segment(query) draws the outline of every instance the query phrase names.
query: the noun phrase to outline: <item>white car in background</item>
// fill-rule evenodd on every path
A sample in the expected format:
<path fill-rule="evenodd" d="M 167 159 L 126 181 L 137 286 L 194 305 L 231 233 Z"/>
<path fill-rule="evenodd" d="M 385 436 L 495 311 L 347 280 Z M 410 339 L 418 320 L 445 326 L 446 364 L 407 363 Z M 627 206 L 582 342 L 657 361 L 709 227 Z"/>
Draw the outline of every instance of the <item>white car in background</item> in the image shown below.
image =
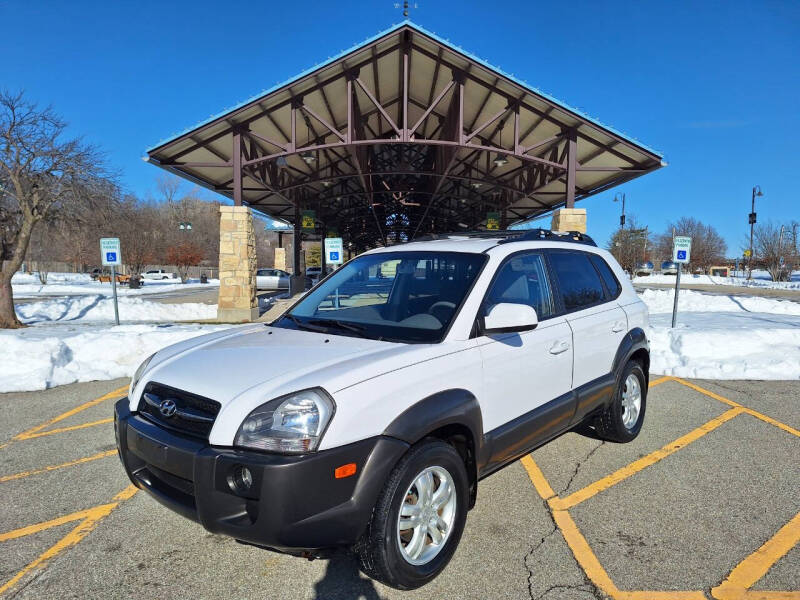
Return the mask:
<path fill-rule="evenodd" d="M 256 276 L 256 285 L 258 290 L 270 290 L 289 289 L 290 274 L 280 269 L 258 269 Z"/>
<path fill-rule="evenodd" d="M 164 348 L 145 360 L 133 376 L 128 397 L 115 404 L 115 432 L 120 457 L 131 480 L 165 506 L 213 531 L 246 543 L 309 558 L 337 548 L 353 548 L 365 573 L 397 589 L 415 589 L 436 577 L 455 553 L 482 479 L 584 421 L 592 425 L 597 438 L 628 443 L 639 435 L 645 416 L 650 361 L 647 308 L 614 258 L 585 235 L 534 230 L 487 237 L 452 236 L 371 250 L 352 260 L 310 291 L 277 320 L 211 333 Z M 186 528 L 180 543 L 191 546 L 196 535 Z"/>
<path fill-rule="evenodd" d="M 151 280 L 162 280 L 177 279 L 175 273 L 162 269 L 153 269 L 145 272 L 141 274 L 142 279 Z"/>

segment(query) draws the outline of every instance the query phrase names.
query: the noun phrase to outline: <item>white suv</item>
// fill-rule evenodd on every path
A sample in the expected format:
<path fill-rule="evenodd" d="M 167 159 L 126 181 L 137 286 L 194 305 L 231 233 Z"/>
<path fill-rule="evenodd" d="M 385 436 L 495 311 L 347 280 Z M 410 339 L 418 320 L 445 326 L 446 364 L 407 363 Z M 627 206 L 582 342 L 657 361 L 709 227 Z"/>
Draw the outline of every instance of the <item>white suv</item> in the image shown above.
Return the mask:
<path fill-rule="evenodd" d="M 454 554 L 481 479 L 586 420 L 603 439 L 626 443 L 638 435 L 644 419 L 648 380 L 647 310 L 617 262 L 586 236 L 537 230 L 478 236 L 450 236 L 369 251 L 348 262 L 271 324 L 254 324 L 188 340 L 159 351 L 138 367 L 128 397 L 115 405 L 115 428 L 120 455 L 130 479 L 166 506 L 214 531 L 257 546 L 308 557 L 321 556 L 339 547 L 355 549 L 364 573 L 402 590 L 418 587 L 435 578 Z"/>

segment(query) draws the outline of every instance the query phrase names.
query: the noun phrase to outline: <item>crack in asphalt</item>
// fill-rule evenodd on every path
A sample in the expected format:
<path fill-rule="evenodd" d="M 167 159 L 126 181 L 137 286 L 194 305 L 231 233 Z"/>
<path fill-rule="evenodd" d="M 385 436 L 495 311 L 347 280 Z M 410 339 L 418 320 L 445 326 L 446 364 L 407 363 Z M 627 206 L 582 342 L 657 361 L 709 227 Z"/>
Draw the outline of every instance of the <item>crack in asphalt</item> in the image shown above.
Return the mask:
<path fill-rule="evenodd" d="M 558 529 L 548 498 L 541 500 L 552 527 L 540 540 L 537 544 L 533 545 L 525 556 L 523 562 L 528 572 L 528 592 L 531 600 L 541 600 L 552 591 L 569 589 L 587 592 L 598 600 L 605 600 L 606 596 L 591 580 L 577 561 L 570 548 L 569 554 L 584 579 L 584 583 L 578 585 L 556 584 L 551 586 L 538 595 L 534 596 L 534 570 L 529 565 L 529 560 L 546 542 Z M 560 496 L 568 490 L 584 463 L 589 460 L 598 449 L 605 444 L 605 440 L 601 440 L 599 444 L 593 447 L 583 458 L 578 461 L 574 470 L 566 484 L 555 496 Z"/>

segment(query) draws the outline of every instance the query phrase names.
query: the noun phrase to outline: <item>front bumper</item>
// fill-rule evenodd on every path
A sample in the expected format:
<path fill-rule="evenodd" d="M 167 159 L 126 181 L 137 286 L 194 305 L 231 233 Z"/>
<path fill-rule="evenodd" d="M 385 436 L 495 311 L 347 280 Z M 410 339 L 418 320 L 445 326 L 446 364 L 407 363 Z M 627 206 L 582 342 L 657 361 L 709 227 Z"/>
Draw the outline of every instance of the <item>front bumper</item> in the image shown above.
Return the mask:
<path fill-rule="evenodd" d="M 378 495 L 397 461 L 408 448 L 408 444 L 393 438 L 378 436 L 347 445 L 307 455 L 290 456 L 210 446 L 207 442 L 166 431 L 129 410 L 128 398 L 116 402 L 114 423 L 119 455 L 131 481 L 170 509 L 201 524 L 209 531 L 230 536 L 239 540 L 285 552 L 300 553 L 354 544 L 362 534 L 371 516 Z M 253 485 L 246 492 L 235 491 L 229 480 L 237 467 L 247 467 L 252 474 Z M 355 476 L 338 479 L 334 478 L 334 469 L 348 463 L 356 463 L 357 469 Z"/>

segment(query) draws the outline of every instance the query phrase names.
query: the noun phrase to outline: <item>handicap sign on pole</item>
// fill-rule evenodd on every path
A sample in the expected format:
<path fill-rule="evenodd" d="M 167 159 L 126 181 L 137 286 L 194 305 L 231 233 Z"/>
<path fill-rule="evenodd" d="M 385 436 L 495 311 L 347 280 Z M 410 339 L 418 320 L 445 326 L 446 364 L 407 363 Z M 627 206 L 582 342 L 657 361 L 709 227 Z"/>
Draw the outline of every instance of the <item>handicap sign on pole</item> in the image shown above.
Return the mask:
<path fill-rule="evenodd" d="M 117 238 L 101 238 L 100 243 L 101 256 L 102 266 L 111 266 L 111 279 L 114 308 L 115 320 L 116 325 L 119 325 L 119 318 L 117 297 L 116 284 L 116 267 L 122 264 L 120 240 Z"/>
<path fill-rule="evenodd" d="M 690 262 L 691 244 L 691 237 L 683 236 L 674 236 L 673 261 L 677 263 L 678 267 L 676 278 L 672 319 L 672 328 L 676 326 L 676 322 L 682 265 Z"/>
<path fill-rule="evenodd" d="M 325 238 L 324 243 L 325 247 L 326 259 L 326 264 L 341 264 L 344 262 L 343 243 L 342 238 Z"/>

